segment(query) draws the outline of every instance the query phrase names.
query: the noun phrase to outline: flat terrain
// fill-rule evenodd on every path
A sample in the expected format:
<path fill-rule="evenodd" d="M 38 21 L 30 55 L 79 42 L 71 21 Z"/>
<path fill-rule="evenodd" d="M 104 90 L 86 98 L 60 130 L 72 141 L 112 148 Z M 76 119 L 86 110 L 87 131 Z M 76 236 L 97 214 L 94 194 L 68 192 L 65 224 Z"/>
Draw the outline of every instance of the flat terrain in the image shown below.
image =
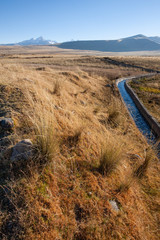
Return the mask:
<path fill-rule="evenodd" d="M 78 54 L 56 50 L 50 51 L 51 47 L 34 48 L 8 47 L 2 49 L 0 57 L 0 119 L 10 117 L 14 122 L 14 127 L 11 131 L 0 128 L 0 239 L 25 239 L 90 240 L 113 240 L 117 239 L 144 240 L 159 240 L 159 225 L 160 221 L 159 202 L 160 193 L 159 188 L 160 184 L 159 163 L 155 153 L 130 118 L 122 102 L 118 91 L 115 85 L 115 80 L 120 77 L 140 74 L 146 71 L 134 67 L 134 63 L 157 68 L 159 58 L 139 58 L 123 57 L 123 61 L 132 63 L 130 67 L 112 64 L 103 56 Z M 12 160 L 14 146 L 23 139 L 30 139 L 33 144 L 33 148 L 27 159 L 23 157 Z M 121 57 L 117 57 L 116 61 L 121 61 Z"/>
<path fill-rule="evenodd" d="M 10 54 L 8 55 L 17 54 L 52 54 L 57 55 L 55 54 L 66 55 L 78 55 L 105 56 L 135 56 L 135 58 L 138 56 L 160 56 L 160 51 L 148 51 L 122 52 L 106 52 L 94 51 L 80 50 L 62 49 L 55 46 L 0 46 L 0 55 L 6 54 L 5 55 Z"/>

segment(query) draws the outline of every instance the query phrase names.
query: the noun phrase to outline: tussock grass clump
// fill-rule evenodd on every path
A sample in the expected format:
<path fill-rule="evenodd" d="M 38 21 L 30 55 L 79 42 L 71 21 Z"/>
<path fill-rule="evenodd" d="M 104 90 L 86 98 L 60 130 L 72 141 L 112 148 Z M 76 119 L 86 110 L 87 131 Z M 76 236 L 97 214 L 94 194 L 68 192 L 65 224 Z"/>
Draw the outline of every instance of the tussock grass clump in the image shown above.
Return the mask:
<path fill-rule="evenodd" d="M 119 118 L 120 114 L 119 110 L 118 110 L 115 108 L 114 108 L 113 104 L 112 106 L 109 110 L 108 122 L 112 124 L 113 124 L 117 125 L 119 121 Z"/>
<path fill-rule="evenodd" d="M 61 91 L 62 85 L 61 86 L 60 80 L 56 80 L 54 83 L 53 91 L 52 94 L 57 94 L 55 95 L 60 96 L 61 95 Z"/>
<path fill-rule="evenodd" d="M 124 193 L 122 192 L 127 192 L 134 184 L 136 181 L 136 179 L 133 175 L 133 174 L 129 175 L 128 175 L 125 180 L 125 181 L 120 184 L 117 190 L 117 192 Z"/>
<path fill-rule="evenodd" d="M 50 162 L 53 158 L 57 152 L 59 147 L 59 138 L 57 133 L 56 132 L 56 128 L 57 126 L 54 114 L 53 105 L 52 99 L 48 93 L 40 86 L 36 86 L 38 87 L 34 89 L 34 95 L 32 92 L 26 91 L 26 98 L 28 99 L 28 103 L 30 107 L 31 111 L 30 111 L 26 109 L 25 113 L 27 117 L 28 123 L 31 127 L 32 131 L 32 137 L 37 148 L 38 153 L 43 162 Z"/>
<path fill-rule="evenodd" d="M 40 120 L 39 124 L 36 124 L 35 133 L 36 139 L 35 139 L 37 147 L 37 148 L 39 152 L 43 157 L 49 161 L 51 161 L 55 155 L 58 149 L 58 137 L 55 133 L 55 125 L 53 121 L 51 121 L 44 119 L 40 119 Z"/>
<path fill-rule="evenodd" d="M 67 138 L 68 145 L 71 146 L 76 145 L 78 142 L 80 138 L 82 131 L 82 129 L 79 129 L 75 130 L 75 131 L 73 135 L 69 135 Z"/>
<path fill-rule="evenodd" d="M 99 166 L 99 170 L 103 175 L 107 175 L 114 171 L 118 166 L 121 160 L 123 155 L 122 146 L 112 139 L 107 141 L 101 154 Z"/>
<path fill-rule="evenodd" d="M 125 127 L 125 129 L 127 125 L 126 123 L 125 112 L 124 107 L 119 99 L 114 97 L 111 101 L 110 105 L 108 107 L 108 117 L 107 121 L 110 125 L 113 128 L 117 128 L 119 126 Z"/>
<path fill-rule="evenodd" d="M 139 178 L 143 178 L 141 177 L 145 176 L 146 173 L 153 159 L 154 154 L 152 149 L 150 148 L 149 147 L 146 151 L 145 158 L 144 162 L 135 170 L 134 175 L 135 176 Z"/>

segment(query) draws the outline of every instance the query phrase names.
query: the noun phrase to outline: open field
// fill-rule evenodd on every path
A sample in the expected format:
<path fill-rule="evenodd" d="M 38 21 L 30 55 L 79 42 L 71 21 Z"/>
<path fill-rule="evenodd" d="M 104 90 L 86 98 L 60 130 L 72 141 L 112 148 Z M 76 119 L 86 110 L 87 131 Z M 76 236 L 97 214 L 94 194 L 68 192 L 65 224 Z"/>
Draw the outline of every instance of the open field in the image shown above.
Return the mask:
<path fill-rule="evenodd" d="M 53 46 L 0 46 L 0 55 L 2 56 L 3 54 L 7 55 L 15 54 L 13 55 L 22 54 L 52 54 L 57 55 L 55 54 L 68 55 L 78 55 L 105 56 L 135 56 L 135 58 L 138 56 L 152 56 L 150 57 L 158 56 L 156 57 L 160 56 L 160 51 L 144 51 L 120 52 L 105 52 L 95 51 L 79 50 L 63 49 Z"/>
<path fill-rule="evenodd" d="M 0 65 L 0 118 L 9 117 L 13 119 L 14 125 L 13 131 L 0 132 L 0 195 L 1 199 L 0 226 L 0 239 L 19 239 L 94 240 L 126 239 L 135 240 L 158 240 L 160 236 L 159 228 L 160 218 L 159 206 L 160 186 L 159 164 L 156 155 L 130 118 L 122 103 L 115 83 L 116 79 L 123 76 L 138 75 L 145 72 L 132 67 L 116 66 L 105 61 L 103 56 L 87 56 L 60 52 L 51 52 L 42 47 L 41 52 L 39 47 L 33 49 L 12 47 L 10 52 L 8 47 L 1 52 Z M 33 144 L 32 154 L 25 160 L 21 158 L 12 160 L 13 146 L 23 139 L 30 139 Z M 141 62 L 150 61 L 150 58 L 138 58 Z M 127 56 L 124 61 L 132 61 Z M 112 203 L 116 204 L 113 208 Z"/>
<path fill-rule="evenodd" d="M 140 99 L 151 114 L 151 115 L 155 117 L 160 124 L 160 77 L 159 75 L 154 77 L 148 78 L 144 78 L 138 81 L 133 81 L 131 82 L 131 86 L 137 94 Z"/>
<path fill-rule="evenodd" d="M 155 70 L 160 70 L 160 58 L 155 56 L 141 57 L 143 56 L 134 57 L 136 56 L 126 57 L 123 56 L 119 57 L 113 57 L 113 59 L 120 61 L 124 61 L 126 63 L 135 65 Z"/>

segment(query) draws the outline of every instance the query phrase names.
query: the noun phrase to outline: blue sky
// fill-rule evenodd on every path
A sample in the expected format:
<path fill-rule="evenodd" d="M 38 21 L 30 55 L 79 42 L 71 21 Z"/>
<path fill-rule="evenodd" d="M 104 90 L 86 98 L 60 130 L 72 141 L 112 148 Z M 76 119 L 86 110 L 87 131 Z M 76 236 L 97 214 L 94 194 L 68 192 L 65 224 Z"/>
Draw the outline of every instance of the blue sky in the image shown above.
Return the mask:
<path fill-rule="evenodd" d="M 160 0 L 0 0 L 0 43 L 6 43 L 17 42 L 34 37 L 42 36 L 46 39 L 55 40 L 59 42 L 74 40 L 93 40 L 115 39 L 135 35 L 140 33 L 149 36 L 153 36 L 157 35 L 160 36 Z"/>

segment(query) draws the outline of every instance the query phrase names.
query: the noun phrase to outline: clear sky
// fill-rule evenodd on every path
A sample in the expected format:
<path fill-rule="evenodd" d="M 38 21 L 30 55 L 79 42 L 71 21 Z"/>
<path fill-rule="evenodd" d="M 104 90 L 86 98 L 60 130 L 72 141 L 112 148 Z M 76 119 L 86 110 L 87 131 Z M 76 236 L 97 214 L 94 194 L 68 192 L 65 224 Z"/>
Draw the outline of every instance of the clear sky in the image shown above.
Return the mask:
<path fill-rule="evenodd" d="M 160 36 L 160 0 L 0 0 L 0 43 L 9 43 L 22 41 L 33 37 L 35 38 L 42 36 L 46 39 L 55 40 L 59 42 L 74 40 L 96 40 L 115 39 L 135 35 L 140 33 L 149 36 L 153 36 L 157 35 Z"/>

